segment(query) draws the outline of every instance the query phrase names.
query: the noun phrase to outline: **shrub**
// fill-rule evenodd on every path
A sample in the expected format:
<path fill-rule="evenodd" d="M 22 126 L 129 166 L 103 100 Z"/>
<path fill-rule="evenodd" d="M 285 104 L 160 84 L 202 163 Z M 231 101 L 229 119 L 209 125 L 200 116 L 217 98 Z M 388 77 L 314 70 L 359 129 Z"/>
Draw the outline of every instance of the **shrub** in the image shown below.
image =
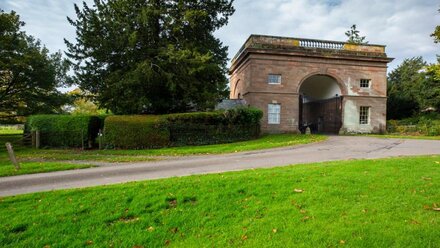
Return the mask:
<path fill-rule="evenodd" d="M 40 131 L 40 147 L 87 147 L 91 148 L 93 145 L 97 136 L 100 125 L 100 120 L 97 116 L 76 115 L 78 116 L 66 115 L 35 115 L 27 118 L 25 126 L 25 132 L 28 133 L 31 131 Z"/>
<path fill-rule="evenodd" d="M 238 108 L 225 111 L 188 113 L 167 115 L 166 117 L 170 134 L 170 139 L 171 145 L 177 146 L 184 145 L 194 145 L 213 144 L 230 142 L 253 139 L 258 137 L 260 133 L 260 120 L 263 115 L 262 111 L 254 108 Z"/>
<path fill-rule="evenodd" d="M 169 143 L 169 132 L 167 129 L 166 122 L 159 116 L 137 116 L 110 116 L 105 119 L 104 130 L 104 141 L 107 147 L 112 148 L 136 149 L 155 148 L 166 147 Z"/>
<path fill-rule="evenodd" d="M 438 115 L 425 115 L 421 116 L 417 116 L 401 120 L 392 120 L 388 121 L 387 125 L 387 129 L 389 133 L 395 133 L 409 135 L 420 135 L 435 136 L 440 135 L 440 120 L 434 118 L 438 118 Z"/>

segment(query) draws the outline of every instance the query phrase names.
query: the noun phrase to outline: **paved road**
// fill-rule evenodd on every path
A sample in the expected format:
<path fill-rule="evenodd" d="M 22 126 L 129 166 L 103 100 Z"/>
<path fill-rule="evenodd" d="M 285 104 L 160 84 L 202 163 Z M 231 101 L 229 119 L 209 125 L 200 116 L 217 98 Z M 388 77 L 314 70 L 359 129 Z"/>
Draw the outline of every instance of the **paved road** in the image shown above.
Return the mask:
<path fill-rule="evenodd" d="M 87 169 L 55 172 L 0 178 L 0 196 L 4 196 L 59 189 L 76 188 L 100 185 L 113 184 L 125 182 L 181 176 L 243 170 L 254 168 L 264 168 L 294 164 L 336 160 L 359 159 L 367 159 L 409 155 L 421 155 L 440 154 L 440 141 L 430 140 L 416 140 L 388 139 L 365 137 L 332 136 L 324 142 L 300 146 L 222 155 L 193 156 L 187 157 L 178 157 L 163 161 L 120 164 Z"/>

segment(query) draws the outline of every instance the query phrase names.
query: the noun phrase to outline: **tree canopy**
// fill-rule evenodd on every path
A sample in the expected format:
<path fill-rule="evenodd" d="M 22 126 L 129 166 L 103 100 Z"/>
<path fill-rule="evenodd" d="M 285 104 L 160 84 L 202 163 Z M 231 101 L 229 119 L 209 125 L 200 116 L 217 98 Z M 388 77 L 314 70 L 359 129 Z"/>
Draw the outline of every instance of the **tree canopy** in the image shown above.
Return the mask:
<path fill-rule="evenodd" d="M 62 60 L 61 53 L 49 54 L 49 51 L 37 40 L 20 29 L 26 24 L 20 20 L 19 16 L 14 12 L 6 13 L 0 9 L 0 111 L 2 118 L 7 117 L 14 117 L 40 113 L 54 113 L 61 112 L 61 106 L 67 102 L 68 98 L 56 89 L 58 87 L 67 84 L 68 80 L 66 73 L 69 67 L 67 61 Z"/>
<path fill-rule="evenodd" d="M 415 57 L 410 59 L 406 59 L 395 69 L 388 74 L 388 103 L 387 110 L 389 119 L 401 119 L 412 116 L 430 108 L 440 109 L 440 80 L 435 69 L 437 65 L 429 65 L 420 57 Z"/>
<path fill-rule="evenodd" d="M 74 66 L 76 73 L 76 81 L 82 89 L 94 95 L 101 106 L 117 114 L 133 114 L 145 112 L 156 113 L 182 112 L 189 110 L 203 110 L 214 106 L 216 102 L 227 94 L 226 66 L 227 62 L 227 47 L 222 44 L 220 40 L 214 37 L 213 32 L 227 24 L 229 16 L 233 14 L 232 0 L 129 0 L 95 0 L 93 8 L 84 3 L 82 9 L 75 4 L 76 20 L 68 18 L 69 22 L 76 28 L 77 37 L 75 42 L 65 41 L 68 48 L 67 54 Z"/>
<path fill-rule="evenodd" d="M 346 31 L 345 34 L 348 38 L 347 42 L 349 43 L 356 44 L 368 44 L 368 41 L 365 41 L 366 37 L 364 36 L 360 36 L 359 32 L 355 24 L 353 24 L 350 29 L 351 30 Z"/>
<path fill-rule="evenodd" d="M 440 43 L 440 25 L 436 26 L 436 27 L 434 31 L 431 35 L 434 39 L 435 44 L 436 43 Z M 440 12 L 440 8 L 438 11 Z"/>

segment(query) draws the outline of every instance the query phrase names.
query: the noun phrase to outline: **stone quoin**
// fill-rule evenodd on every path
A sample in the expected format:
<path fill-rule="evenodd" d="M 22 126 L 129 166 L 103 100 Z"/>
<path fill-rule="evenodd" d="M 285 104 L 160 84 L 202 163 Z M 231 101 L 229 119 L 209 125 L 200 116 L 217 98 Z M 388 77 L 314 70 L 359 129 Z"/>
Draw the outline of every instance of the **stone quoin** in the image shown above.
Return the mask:
<path fill-rule="evenodd" d="M 267 133 L 292 132 L 305 132 L 308 126 L 313 133 L 377 133 L 384 132 L 386 128 L 387 64 L 394 59 L 387 57 L 384 45 L 354 44 L 343 42 L 257 35 L 251 35 L 233 59 L 230 70 L 230 99 L 242 99 L 246 104 L 263 110 L 264 114 L 261 125 L 262 132 Z"/>

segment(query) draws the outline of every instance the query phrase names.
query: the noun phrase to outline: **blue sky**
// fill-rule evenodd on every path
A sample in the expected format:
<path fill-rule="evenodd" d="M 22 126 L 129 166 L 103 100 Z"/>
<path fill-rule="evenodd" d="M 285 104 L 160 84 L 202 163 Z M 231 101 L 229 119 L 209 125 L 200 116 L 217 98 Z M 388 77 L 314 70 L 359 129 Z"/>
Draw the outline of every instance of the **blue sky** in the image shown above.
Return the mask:
<path fill-rule="evenodd" d="M 250 34 L 260 34 L 346 41 L 344 33 L 353 24 L 357 24 L 358 28 L 370 43 L 387 45 L 387 54 L 397 59 L 389 65 L 389 70 L 395 68 L 403 59 L 421 55 L 429 62 L 436 62 L 436 54 L 440 54 L 440 44 L 434 44 L 431 35 L 436 25 L 440 25 L 440 15 L 437 11 L 440 7 L 439 0 L 293 0 L 235 0 L 234 5 L 237 12 L 231 17 L 228 25 L 215 33 L 220 38 L 225 45 L 229 46 L 229 55 L 231 59 Z M 26 23 L 25 30 L 30 34 L 40 39 L 52 52 L 65 49 L 63 38 L 70 40 L 75 40 L 75 30 L 67 23 L 66 16 L 75 17 L 73 4 L 83 2 L 79 0 L 0 0 L 0 8 L 6 11 L 15 10 Z"/>

